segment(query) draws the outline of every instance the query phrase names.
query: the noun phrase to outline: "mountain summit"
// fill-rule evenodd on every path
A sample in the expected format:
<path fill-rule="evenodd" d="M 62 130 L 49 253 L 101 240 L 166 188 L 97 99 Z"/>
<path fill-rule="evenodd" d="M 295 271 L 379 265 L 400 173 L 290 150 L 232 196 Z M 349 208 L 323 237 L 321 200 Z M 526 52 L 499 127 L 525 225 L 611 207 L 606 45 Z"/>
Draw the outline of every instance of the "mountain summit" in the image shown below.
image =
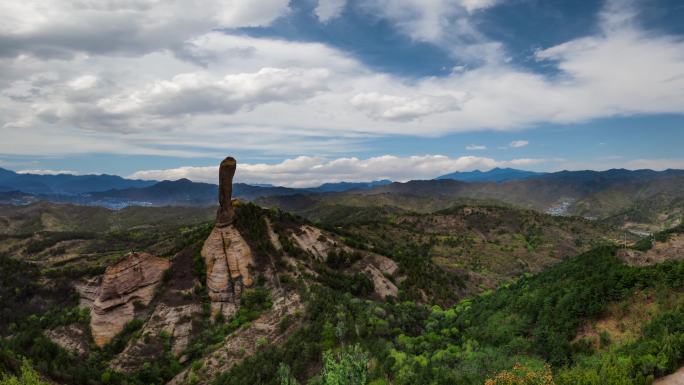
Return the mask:
<path fill-rule="evenodd" d="M 459 171 L 443 175 L 434 179 L 450 179 L 468 182 L 500 182 L 514 180 L 524 179 L 537 176 L 544 175 L 545 173 L 521 170 L 510 168 L 495 168 L 485 171 L 476 170 L 468 172 L 459 172 Z"/>

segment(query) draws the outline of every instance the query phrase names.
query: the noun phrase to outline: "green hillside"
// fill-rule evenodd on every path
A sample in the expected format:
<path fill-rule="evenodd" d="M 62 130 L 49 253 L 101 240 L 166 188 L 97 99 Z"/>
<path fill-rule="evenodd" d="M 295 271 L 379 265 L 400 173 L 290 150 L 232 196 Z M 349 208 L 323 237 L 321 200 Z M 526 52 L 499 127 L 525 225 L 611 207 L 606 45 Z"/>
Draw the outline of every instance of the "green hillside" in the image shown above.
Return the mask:
<path fill-rule="evenodd" d="M 381 186 L 369 190 L 324 194 L 304 194 L 258 198 L 257 203 L 270 207 L 279 207 L 285 210 L 297 213 L 313 220 L 325 220 L 340 207 L 369 207 L 373 209 L 379 207 L 425 213 L 446 209 L 458 204 L 483 204 L 510 205 L 521 208 L 566 215 L 573 215 L 606 221 L 611 224 L 643 231 L 657 231 L 683 222 L 684 178 L 679 171 L 656 172 L 648 170 L 629 171 L 625 170 L 611 170 L 603 172 L 583 171 L 554 173 L 532 178 L 495 183 L 468 183 L 452 180 L 438 180 L 412 181 Z"/>
<path fill-rule="evenodd" d="M 422 305 L 413 302 L 381 303 L 359 300 L 349 296 L 340 297 L 325 287 L 312 292 L 307 315 L 308 325 L 281 347 L 271 347 L 249 359 L 220 378 L 218 384 L 280 383 L 275 373 L 279 363 L 288 365 L 295 377 L 302 381 L 311 376 L 310 366 L 300 360 L 299 353 L 329 347 L 343 354 L 357 344 L 367 353 L 368 375 L 373 384 L 482 384 L 489 378 L 492 384 L 646 384 L 663 375 L 674 371 L 684 359 L 684 296 L 684 262 L 679 261 L 638 268 L 625 265 L 615 255 L 616 247 L 601 247 L 563 262 L 535 276 L 527 276 L 493 292 L 488 292 L 446 308 Z M 619 326 L 615 329 L 607 328 L 594 337 L 582 332 L 586 326 L 612 320 Z M 508 382 L 518 375 L 531 381 Z M 310 384 L 324 383 L 315 375 Z"/>
<path fill-rule="evenodd" d="M 331 210 L 318 225 L 282 211 L 262 209 L 252 204 L 237 204 L 235 228 L 243 235 L 254 258 L 255 284 L 243 292 L 238 311 L 228 318 L 212 313 L 205 283 L 209 268 L 198 254 L 212 227 L 208 222 L 195 223 L 195 216 L 183 217 L 181 211 L 150 216 L 150 226 L 141 219 L 129 219 L 136 227 L 87 232 L 78 230 L 7 234 L 0 240 L 0 309 L 0 370 L 17 376 L 28 364 L 46 380 L 62 384 L 308 384 L 567 384 L 646 384 L 677 369 L 684 359 L 684 256 L 678 257 L 684 236 L 680 227 L 634 245 L 636 254 L 650 248 L 664 257 L 639 267 L 623 263 L 625 252 L 611 241 L 623 233 L 601 224 L 574 217 L 555 217 L 528 210 L 490 205 L 463 205 L 427 214 L 381 207 L 370 210 L 351 208 Z M 98 348 L 89 335 L 91 314 L 81 308 L 73 284 L 91 281 L 133 249 L 168 258 L 171 265 L 147 310 L 139 303 L 139 312 L 111 342 Z M 175 337 L 168 332 L 153 331 L 161 310 L 196 306 L 196 311 L 185 316 L 193 329 L 182 352 L 173 352 Z M 59 344 L 55 332 L 83 330 L 67 341 L 82 343 L 84 353 Z M 71 206 L 51 206 L 51 215 L 69 224 Z M 10 216 L 21 223 L 35 215 L 36 207 L 23 207 Z M 397 286 L 396 295 L 380 296 L 378 282 Z M 318 234 L 305 249 L 298 240 L 309 231 Z M 367 274 L 371 264 L 386 266 L 378 278 Z M 273 342 L 258 334 L 272 329 Z M 132 367 L 123 373 L 118 365 L 123 361 Z M 299 298 L 293 302 L 283 308 L 283 298 Z M 325 244 L 331 247 L 323 257 L 319 254 Z"/>

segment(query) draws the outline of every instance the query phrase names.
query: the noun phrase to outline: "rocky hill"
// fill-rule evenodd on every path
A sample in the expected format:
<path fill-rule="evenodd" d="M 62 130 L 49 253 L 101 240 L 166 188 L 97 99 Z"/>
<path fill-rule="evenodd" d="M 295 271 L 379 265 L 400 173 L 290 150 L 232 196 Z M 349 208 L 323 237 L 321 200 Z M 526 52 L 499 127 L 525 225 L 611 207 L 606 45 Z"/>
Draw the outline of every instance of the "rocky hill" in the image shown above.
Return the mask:
<path fill-rule="evenodd" d="M 144 210 L 142 214 L 162 214 L 153 208 L 131 208 L 116 212 L 101 208 L 41 204 L 27 207 L 5 207 L 8 226 L 2 247 L 3 257 L 42 267 L 43 272 L 36 272 L 45 285 L 52 281 L 71 286 L 78 295 L 78 302 L 63 310 L 54 309 L 56 319 L 25 332 L 41 332 L 47 345 L 54 344 L 64 349 L 64 361 L 72 355 L 81 359 L 96 354 L 104 361 L 81 368 L 89 376 L 107 376 L 116 383 L 132 375 L 136 384 L 151 375 L 149 370 L 161 370 L 155 378 L 182 384 L 194 378 L 193 382 L 206 383 L 228 369 L 246 355 L 254 353 L 262 340 L 277 341 L 286 337 L 297 325 L 305 306 L 298 291 L 307 286 L 325 284 L 362 297 L 380 299 L 397 296 L 398 289 L 393 281 L 399 278 L 397 264 L 389 258 L 345 245 L 339 237 L 287 214 L 266 210 L 231 199 L 231 175 L 218 186 L 221 193 L 214 226 L 192 225 L 192 217 L 183 218 L 184 213 L 175 209 L 157 218 L 164 226 L 150 225 L 129 231 L 113 230 L 112 217 L 137 218 L 130 211 Z M 53 380 L 79 383 L 79 373 L 56 366 L 47 373 Z M 72 226 L 87 217 L 91 222 L 104 222 L 85 233 L 83 225 Z M 202 370 L 170 368 L 187 365 L 191 361 L 202 364 Z M 45 309 L 56 305 L 58 300 L 48 297 Z M 179 229 L 176 220 L 189 221 L 190 226 Z M 290 318 L 292 327 L 283 327 L 283 320 Z M 52 231 L 25 233 L 32 228 Z M 226 338 L 223 346 L 210 346 Z M 18 317 L 8 316 L 7 326 Z M 44 222 L 52 214 L 56 219 Z"/>
<path fill-rule="evenodd" d="M 17 373 L 24 355 L 47 380 L 65 384 L 243 384 L 322 383 L 349 370 L 366 379 L 358 384 L 480 383 L 523 367 L 534 375 L 553 376 L 559 384 L 577 384 L 576 378 L 597 379 L 589 384 L 617 383 L 640 372 L 645 382 L 674 371 L 683 357 L 676 348 L 659 353 L 657 346 L 677 346 L 684 331 L 680 309 L 683 271 L 679 230 L 629 244 L 632 249 L 616 247 L 624 233 L 602 224 L 575 217 L 559 217 L 508 207 L 470 203 L 427 214 L 386 207 L 336 207 L 318 224 L 277 209 L 267 209 L 232 198 L 235 161 L 228 157 L 220 167 L 219 206 L 196 216 L 176 208 L 132 208 L 115 212 L 100 208 L 53 205 L 36 205 L 8 208 L 3 217 L 9 228 L 0 241 L 0 335 L 0 370 Z M 623 311 L 627 303 L 649 309 L 647 313 Z M 631 322 L 620 327 L 616 321 L 620 316 Z"/>
<path fill-rule="evenodd" d="M 413 181 L 379 186 L 369 190 L 323 194 L 305 194 L 264 197 L 257 199 L 257 203 L 270 207 L 278 207 L 317 220 L 334 206 L 363 207 L 387 206 L 399 209 L 424 213 L 445 209 L 465 201 L 474 201 L 519 207 L 557 215 L 575 215 L 593 219 L 606 220 L 612 224 L 647 232 L 659 230 L 682 223 L 682 204 L 684 197 L 684 172 L 680 170 L 668 170 L 660 172 L 649 170 L 609 170 L 600 172 L 594 171 L 566 171 L 501 182 L 489 182 L 471 183 L 448 179 Z"/>

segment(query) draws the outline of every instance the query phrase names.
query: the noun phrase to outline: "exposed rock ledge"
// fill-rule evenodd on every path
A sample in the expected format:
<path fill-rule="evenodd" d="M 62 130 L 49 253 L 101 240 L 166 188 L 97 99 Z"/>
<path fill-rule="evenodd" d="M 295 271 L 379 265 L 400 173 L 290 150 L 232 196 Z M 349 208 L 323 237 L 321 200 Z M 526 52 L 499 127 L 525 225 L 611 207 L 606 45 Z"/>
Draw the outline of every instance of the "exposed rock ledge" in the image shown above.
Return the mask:
<path fill-rule="evenodd" d="M 135 306 L 147 306 L 153 298 L 155 290 L 160 283 L 164 272 L 171 266 L 169 260 L 144 253 L 131 253 L 119 262 L 107 268 L 103 277 L 91 310 L 91 320 L 90 324 L 94 340 L 98 346 L 102 346 L 109 342 L 114 336 L 121 332 L 126 324 L 134 318 L 135 312 Z"/>
<path fill-rule="evenodd" d="M 286 329 L 282 331 L 279 326 L 282 319 L 287 316 L 292 316 L 303 308 L 299 295 L 295 291 L 274 298 L 272 308 L 265 312 L 256 320 L 230 334 L 216 350 L 201 359 L 202 364 L 200 369 L 195 372 L 193 368 L 187 368 L 166 384 L 169 385 L 178 385 L 190 383 L 190 378 L 196 375 L 197 379 L 194 383 L 198 385 L 211 384 L 218 375 L 229 370 L 245 358 L 254 355 L 260 347 L 260 341 L 265 341 L 272 346 L 285 340 L 298 325 L 295 321 Z"/>
<path fill-rule="evenodd" d="M 207 284 L 208 294 L 211 300 L 213 313 L 221 312 L 228 317 L 232 316 L 236 311 L 243 288 L 251 286 L 254 282 L 250 272 L 253 261 L 251 251 L 247 243 L 234 226 L 230 225 L 225 227 L 216 227 L 205 241 L 201 253 L 207 268 Z"/>
<path fill-rule="evenodd" d="M 679 260 L 684 259 L 684 233 L 671 236 L 666 242 L 656 242 L 650 250 L 644 252 L 628 249 L 623 249 L 619 250 L 617 255 L 628 264 L 634 266 L 647 266 L 656 264 L 671 260 Z"/>

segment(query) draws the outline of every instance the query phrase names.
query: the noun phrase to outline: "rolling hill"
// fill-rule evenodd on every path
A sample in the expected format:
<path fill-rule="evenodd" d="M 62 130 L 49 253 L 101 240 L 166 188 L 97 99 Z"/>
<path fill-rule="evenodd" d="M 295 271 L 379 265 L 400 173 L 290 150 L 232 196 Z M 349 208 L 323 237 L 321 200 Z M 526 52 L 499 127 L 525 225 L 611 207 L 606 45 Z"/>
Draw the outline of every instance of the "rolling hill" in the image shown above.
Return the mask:
<path fill-rule="evenodd" d="M 448 179 L 412 181 L 401 183 L 397 182 L 368 190 L 340 193 L 261 197 L 257 202 L 270 207 L 279 207 L 315 219 L 335 205 L 358 207 L 390 206 L 400 209 L 426 213 L 447 208 L 463 200 L 473 200 L 494 202 L 561 215 L 576 215 L 594 219 L 608 220 L 613 223 L 644 231 L 654 231 L 681 223 L 681 203 L 684 196 L 684 170 L 668 170 L 660 172 L 649 170 L 610 170 L 606 171 L 565 171 L 511 181 L 470 183 Z"/>
<path fill-rule="evenodd" d="M 621 383 L 645 384 L 676 370 L 684 355 L 677 349 L 684 335 L 682 307 L 682 228 L 655 237 L 655 243 L 638 242 L 633 250 L 619 249 L 611 243 L 612 228 L 579 218 L 559 217 L 509 207 L 465 205 L 430 214 L 377 210 L 371 218 L 357 213 L 365 209 L 342 210 L 322 228 L 279 210 L 265 210 L 249 203 L 236 203 L 236 223 L 223 231 L 229 236 L 227 266 L 239 266 L 231 278 L 238 297 L 216 295 L 224 270 L 211 258 L 212 226 L 203 220 L 214 211 L 188 216 L 199 208 L 159 208 L 131 207 L 115 212 L 99 207 L 37 204 L 2 208 L 10 230 L 0 241 L 0 335 L 0 370 L 17 374 L 24 354 L 50 382 L 74 384 L 245 384 L 318 383 L 348 364 L 373 384 L 482 384 L 486 379 L 551 378 L 559 385 Z M 253 262 L 248 269 L 239 268 L 245 257 Z"/>

